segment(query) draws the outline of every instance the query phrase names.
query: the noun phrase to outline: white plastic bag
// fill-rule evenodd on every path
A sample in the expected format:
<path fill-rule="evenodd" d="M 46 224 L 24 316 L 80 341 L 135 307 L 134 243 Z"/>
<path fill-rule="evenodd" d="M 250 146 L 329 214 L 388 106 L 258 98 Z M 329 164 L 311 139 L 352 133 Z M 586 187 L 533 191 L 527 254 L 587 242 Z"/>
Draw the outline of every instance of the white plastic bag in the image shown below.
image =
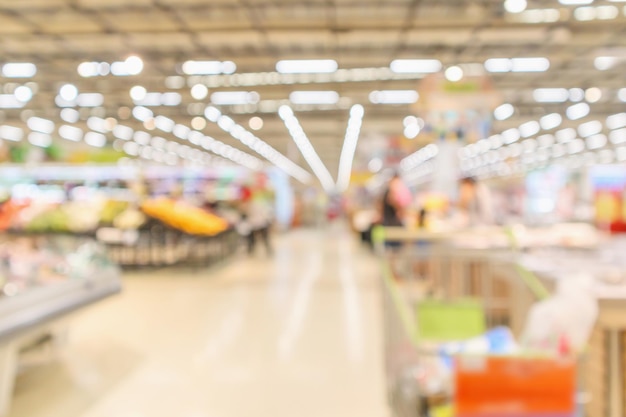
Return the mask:
<path fill-rule="evenodd" d="M 555 354 L 564 354 L 582 351 L 589 339 L 598 315 L 598 305 L 593 290 L 593 278 L 586 276 L 572 276 L 560 280 L 555 295 L 536 304 L 531 309 L 528 316 L 522 339 L 523 347 L 527 350 Z"/>

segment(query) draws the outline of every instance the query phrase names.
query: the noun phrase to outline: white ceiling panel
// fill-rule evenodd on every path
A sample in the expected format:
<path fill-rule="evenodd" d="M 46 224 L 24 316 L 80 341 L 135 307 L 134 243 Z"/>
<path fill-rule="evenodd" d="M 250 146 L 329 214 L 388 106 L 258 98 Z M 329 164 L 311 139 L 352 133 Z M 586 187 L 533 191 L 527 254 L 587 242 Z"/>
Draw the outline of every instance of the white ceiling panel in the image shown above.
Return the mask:
<path fill-rule="evenodd" d="M 72 51 L 79 52 L 93 53 L 95 51 L 110 53 L 118 51 L 123 53 L 126 52 L 127 47 L 124 41 L 124 37 L 121 35 L 114 35 L 110 34 L 104 35 L 92 35 L 68 36 L 64 38 L 66 47 Z"/>
<path fill-rule="evenodd" d="M 476 39 L 487 44 L 516 44 L 518 45 L 544 43 L 547 39 L 547 32 L 545 28 L 540 27 L 538 28 L 491 28 L 479 30 L 476 34 Z"/>
<path fill-rule="evenodd" d="M 91 16 L 66 9 L 62 9 L 51 13 L 29 13 L 25 14 L 25 18 L 39 27 L 41 31 L 53 34 L 70 33 L 86 33 L 101 32 L 103 29 L 103 25 L 99 23 Z"/>
<path fill-rule="evenodd" d="M 190 35 L 186 33 L 135 33 L 129 36 L 129 44 L 135 47 L 145 50 L 168 51 L 181 51 L 190 50 L 195 48 Z"/>
<path fill-rule="evenodd" d="M 110 27 L 118 31 L 131 32 L 169 32 L 178 30 L 180 27 L 175 18 L 168 13 L 159 10 L 151 9 L 148 11 L 130 11 L 122 14 L 118 13 L 111 13 L 106 12 L 102 15 Z"/>
<path fill-rule="evenodd" d="M 450 29 L 428 29 L 412 30 L 407 33 L 404 38 L 406 45 L 464 45 L 468 43 L 472 36 L 472 29 L 460 29 L 452 28 Z"/>

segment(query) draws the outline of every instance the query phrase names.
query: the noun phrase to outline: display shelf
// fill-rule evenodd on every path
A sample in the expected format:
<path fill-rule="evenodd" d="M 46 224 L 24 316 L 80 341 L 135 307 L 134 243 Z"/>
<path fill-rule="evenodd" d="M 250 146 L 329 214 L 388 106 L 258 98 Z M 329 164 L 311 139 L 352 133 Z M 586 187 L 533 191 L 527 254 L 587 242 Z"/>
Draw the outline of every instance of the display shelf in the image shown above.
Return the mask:
<path fill-rule="evenodd" d="M 5 416 L 8 412 L 21 351 L 36 342 L 55 335 L 67 317 L 88 306 L 121 291 L 120 270 L 106 258 L 103 247 L 89 237 L 37 235 L 21 236 L 5 234 L 0 237 L 0 416 Z"/>

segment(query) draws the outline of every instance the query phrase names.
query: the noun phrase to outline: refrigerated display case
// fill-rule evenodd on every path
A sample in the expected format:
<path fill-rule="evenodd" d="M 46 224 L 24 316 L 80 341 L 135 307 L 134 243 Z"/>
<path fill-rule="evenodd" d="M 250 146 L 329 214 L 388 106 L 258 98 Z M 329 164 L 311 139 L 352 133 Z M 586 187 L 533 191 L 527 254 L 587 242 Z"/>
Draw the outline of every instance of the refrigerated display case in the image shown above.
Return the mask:
<path fill-rule="evenodd" d="M 31 347 L 42 340 L 54 339 L 65 326 L 66 319 L 82 309 L 121 291 L 119 269 L 109 261 L 102 246 L 90 238 L 71 236 L 23 236 L 1 235 L 0 240 L 0 417 L 8 413 L 15 378 L 19 365 L 20 352 L 27 347 Z"/>

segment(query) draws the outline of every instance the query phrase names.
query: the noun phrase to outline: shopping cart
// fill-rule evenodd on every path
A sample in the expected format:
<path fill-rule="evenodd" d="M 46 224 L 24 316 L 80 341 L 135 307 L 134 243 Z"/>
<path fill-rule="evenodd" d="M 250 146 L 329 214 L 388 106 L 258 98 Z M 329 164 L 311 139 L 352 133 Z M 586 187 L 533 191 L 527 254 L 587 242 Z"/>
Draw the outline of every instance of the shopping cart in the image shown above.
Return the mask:
<path fill-rule="evenodd" d="M 382 260 L 383 276 L 382 283 L 385 335 L 385 356 L 389 402 L 395 416 L 402 417 L 447 416 L 491 416 L 524 415 L 513 411 L 524 411 L 531 415 L 573 416 L 576 385 L 576 362 L 571 360 L 557 361 L 551 359 L 487 356 L 456 356 L 447 354 L 443 346 L 458 346 L 451 342 L 484 337 L 489 329 L 496 328 L 495 335 L 503 336 L 497 326 L 505 325 L 519 332 L 523 324 L 523 318 L 533 302 L 546 295 L 547 291 L 528 271 L 511 268 L 514 248 L 507 244 L 489 250 L 458 246 L 452 233 L 431 233 L 389 228 L 375 230 L 374 239 Z"/>

